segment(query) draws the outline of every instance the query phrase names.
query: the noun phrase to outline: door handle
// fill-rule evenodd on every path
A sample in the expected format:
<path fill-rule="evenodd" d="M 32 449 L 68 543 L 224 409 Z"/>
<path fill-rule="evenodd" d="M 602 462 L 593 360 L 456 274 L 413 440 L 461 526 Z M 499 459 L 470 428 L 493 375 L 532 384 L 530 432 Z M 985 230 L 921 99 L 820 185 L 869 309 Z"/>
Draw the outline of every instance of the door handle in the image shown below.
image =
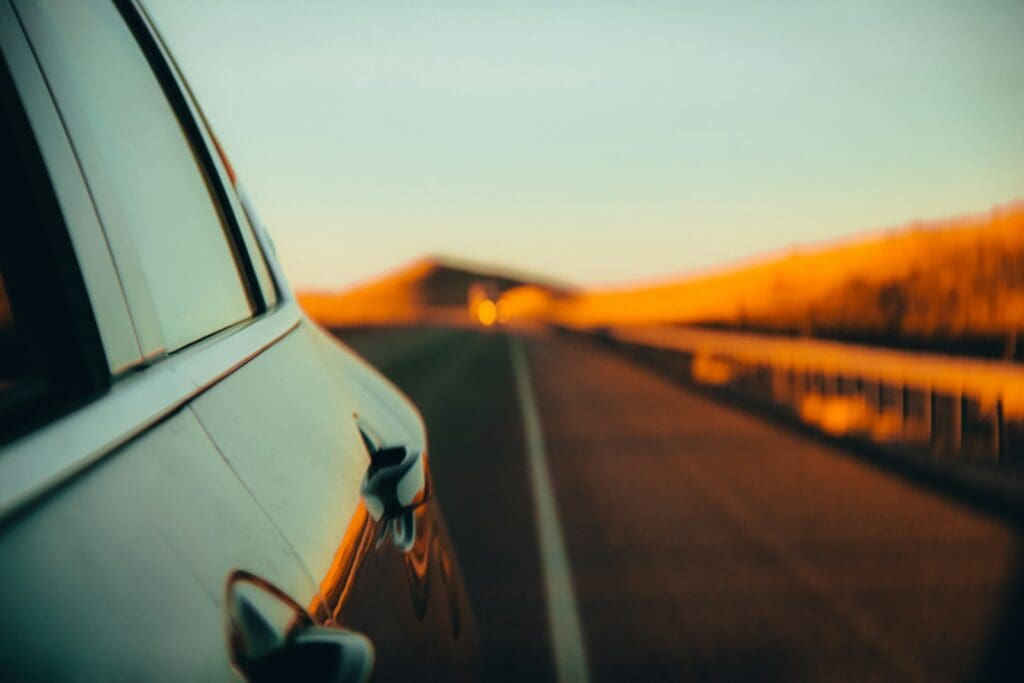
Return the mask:
<path fill-rule="evenodd" d="M 429 500 L 431 492 L 429 469 L 425 452 L 402 446 L 387 447 L 369 448 L 370 462 L 363 479 L 361 491 L 368 513 L 376 521 L 398 517 Z"/>
<path fill-rule="evenodd" d="M 228 577 L 226 601 L 228 621 L 229 649 L 233 663 L 246 680 L 255 683 L 290 680 L 316 681 L 335 683 L 367 683 L 374 668 L 375 652 L 372 643 L 366 636 L 350 630 L 317 626 L 305 609 L 279 589 L 259 577 L 242 570 L 237 570 Z"/>
<path fill-rule="evenodd" d="M 417 535 L 417 509 L 432 498 L 432 482 L 427 454 L 422 450 L 400 446 L 384 446 L 382 440 L 372 428 L 358 415 L 354 415 L 359 431 L 370 461 L 361 484 L 361 493 L 366 509 L 372 520 L 378 524 L 377 543 L 382 543 L 389 534 L 396 546 L 404 552 L 411 551 Z"/>

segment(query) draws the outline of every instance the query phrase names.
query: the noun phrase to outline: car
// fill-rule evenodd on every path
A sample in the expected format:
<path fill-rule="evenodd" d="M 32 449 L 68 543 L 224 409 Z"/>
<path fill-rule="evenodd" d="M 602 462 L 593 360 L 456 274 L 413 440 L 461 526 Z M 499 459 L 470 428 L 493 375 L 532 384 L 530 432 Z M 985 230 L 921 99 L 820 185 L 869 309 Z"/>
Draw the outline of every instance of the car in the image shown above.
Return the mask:
<path fill-rule="evenodd" d="M 416 408 L 363 360 L 304 316 L 287 285 L 268 239 L 177 66 L 144 8 L 128 0 L 15 0 L 0 3 L 0 110 L 3 120 L 3 224 L 0 239 L 0 674 L 3 680 L 443 680 L 475 677 L 479 658 L 474 616 L 431 480 L 425 428 Z"/>

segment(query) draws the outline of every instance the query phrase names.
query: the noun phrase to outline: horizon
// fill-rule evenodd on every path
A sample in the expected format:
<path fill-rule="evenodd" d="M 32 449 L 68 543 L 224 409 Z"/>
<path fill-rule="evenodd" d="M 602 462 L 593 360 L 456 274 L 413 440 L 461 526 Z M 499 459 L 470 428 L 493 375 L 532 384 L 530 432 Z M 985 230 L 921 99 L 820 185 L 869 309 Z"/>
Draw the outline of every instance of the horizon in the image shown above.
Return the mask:
<path fill-rule="evenodd" d="M 611 292 L 683 283 L 741 271 L 747 268 L 779 262 L 796 255 L 813 255 L 835 249 L 883 240 L 918 230 L 930 232 L 962 228 L 974 222 L 982 223 L 988 218 L 1006 212 L 1024 211 L 1024 196 L 993 205 L 986 210 L 924 220 L 917 219 L 816 241 L 790 245 L 777 249 L 762 252 L 737 260 L 714 264 L 687 271 L 651 274 L 634 280 L 606 283 L 584 284 L 570 281 L 557 275 L 504 263 L 482 261 L 457 255 L 440 253 L 424 253 L 403 262 L 390 265 L 360 280 L 336 286 L 295 287 L 300 294 L 343 294 L 403 273 L 418 265 L 426 263 L 480 272 L 487 275 L 508 277 L 543 286 L 577 290 L 581 292 Z"/>
<path fill-rule="evenodd" d="M 307 2 L 300 4 L 148 0 L 147 5 L 273 236 L 288 278 L 300 289 L 346 288 L 429 252 L 550 275 L 586 287 L 605 286 L 704 270 L 811 243 L 833 241 L 889 226 L 973 213 L 1020 195 L 1024 182 L 1024 140 L 1019 133 L 1019 112 L 1024 110 L 1024 58 L 1014 41 L 1024 30 L 1024 5 L 984 1 L 965 7 L 953 2 L 844 7 L 795 2 L 779 8 L 738 1 L 703 8 L 666 2 L 621 6 L 608 3 L 487 7 L 447 1 L 426 7 Z"/>

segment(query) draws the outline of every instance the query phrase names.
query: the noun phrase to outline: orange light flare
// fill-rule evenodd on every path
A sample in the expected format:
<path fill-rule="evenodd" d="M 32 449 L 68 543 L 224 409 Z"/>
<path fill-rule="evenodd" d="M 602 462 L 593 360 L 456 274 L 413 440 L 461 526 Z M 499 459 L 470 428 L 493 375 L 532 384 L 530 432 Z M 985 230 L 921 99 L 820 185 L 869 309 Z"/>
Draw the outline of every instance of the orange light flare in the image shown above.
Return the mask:
<path fill-rule="evenodd" d="M 479 303 L 476 309 L 476 315 L 477 319 L 483 326 L 488 327 L 494 325 L 498 318 L 498 308 L 495 303 L 489 299 L 485 299 Z"/>
<path fill-rule="evenodd" d="M 496 302 L 497 323 L 506 323 L 512 318 L 507 303 L 503 297 Z"/>

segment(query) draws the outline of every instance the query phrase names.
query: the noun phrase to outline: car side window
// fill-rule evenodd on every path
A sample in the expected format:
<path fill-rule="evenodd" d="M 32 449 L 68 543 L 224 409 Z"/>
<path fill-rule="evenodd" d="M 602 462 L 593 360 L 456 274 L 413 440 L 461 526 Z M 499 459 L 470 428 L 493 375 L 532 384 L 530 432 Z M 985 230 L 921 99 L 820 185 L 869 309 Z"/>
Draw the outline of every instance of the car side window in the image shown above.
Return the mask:
<path fill-rule="evenodd" d="M 12 313 L 10 300 L 1 273 L 0 276 L 0 395 L 5 397 L 28 377 L 32 374 L 29 365 L 27 351 L 15 325 Z"/>
<path fill-rule="evenodd" d="M 11 300 L 4 279 L 5 273 L 0 275 L 0 442 L 4 439 L 20 419 L 44 402 L 53 389 L 45 368 L 40 365 L 38 355 L 33 352 L 24 329 L 19 329 L 12 312 Z M 0 257 L 0 262 L 6 262 L 14 254 L 6 247 Z M 0 267 L 7 271 L 6 263 L 0 263 Z"/>
<path fill-rule="evenodd" d="M 0 205 L 3 209 L 0 225 L 0 443 L 29 430 L 103 389 L 110 381 L 100 338 L 65 226 L 61 220 L 53 190 L 4 60 L 0 57 L 0 149 L 5 150 L 0 156 Z"/>
<path fill-rule="evenodd" d="M 165 349 L 170 352 L 252 316 L 254 310 L 238 264 L 239 256 L 229 238 L 207 180 L 177 116 L 137 41 L 114 5 L 107 0 L 89 0 L 71 3 L 53 0 L 17 4 L 20 14 L 33 16 L 28 28 L 41 27 L 52 50 L 39 56 L 48 75 L 110 243 L 133 315 L 139 314 L 150 299 Z M 145 348 L 148 355 L 161 349 Z"/>

